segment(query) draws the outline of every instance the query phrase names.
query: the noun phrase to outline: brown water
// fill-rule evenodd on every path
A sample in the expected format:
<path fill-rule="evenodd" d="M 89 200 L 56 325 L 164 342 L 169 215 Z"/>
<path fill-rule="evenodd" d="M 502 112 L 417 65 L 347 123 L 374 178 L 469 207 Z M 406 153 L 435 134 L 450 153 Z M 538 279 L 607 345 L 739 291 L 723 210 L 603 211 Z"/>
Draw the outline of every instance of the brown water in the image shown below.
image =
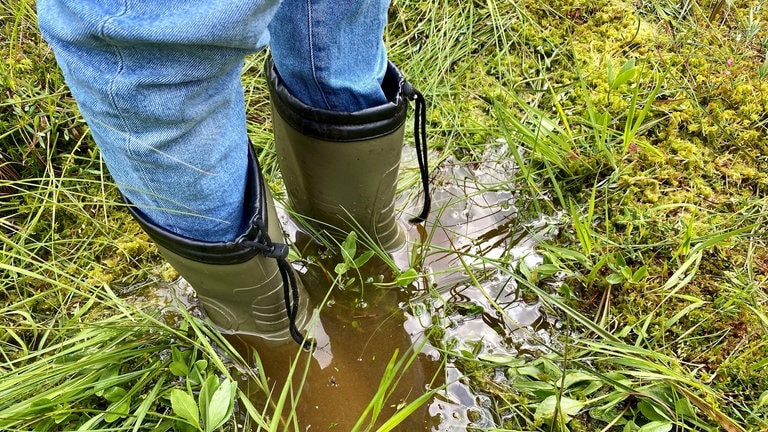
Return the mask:
<path fill-rule="evenodd" d="M 388 269 L 375 263 L 365 266 L 345 289 L 332 285 L 331 276 L 338 259 L 302 250 L 311 259 L 296 267 L 315 303 L 321 303 L 330 289 L 329 300 L 320 317 L 331 342 L 326 352 L 313 358 L 305 354 L 301 360 L 310 364 L 297 410 L 301 430 L 351 430 L 376 391 L 387 363 L 394 353 L 413 354 L 415 358 L 384 405 L 376 425 L 389 418 L 400 407 L 432 388 L 444 387 L 394 430 L 403 431 L 450 431 L 497 427 L 502 420 L 492 409 L 492 400 L 480 392 L 451 359 L 444 358 L 437 347 L 450 346 L 452 351 L 465 350 L 479 356 L 491 354 L 517 356 L 546 350 L 542 342 L 548 342 L 554 323 L 542 313 L 539 304 L 529 304 L 518 298 L 515 280 L 497 269 L 500 265 L 511 269 L 522 263 L 533 269 L 543 259 L 534 252 L 537 239 L 554 233 L 554 224 L 544 218 L 531 221 L 518 221 L 514 194 L 509 185 L 515 169 L 509 158 L 490 155 L 487 160 L 472 167 L 452 161 L 445 162 L 433 178 L 433 210 L 430 219 L 422 226 L 408 228 L 410 242 L 420 244 L 416 249 L 424 277 L 405 289 L 377 288 L 371 281 L 392 279 Z M 267 376 L 282 385 L 288 366 L 287 358 L 295 358 L 294 352 L 288 355 L 261 350 L 261 356 Z M 410 246 L 393 257 L 400 268 L 406 269 L 413 259 Z M 284 213 L 280 215 L 293 240 L 305 243 Z"/>
<path fill-rule="evenodd" d="M 399 290 L 366 289 L 364 293 L 351 293 L 332 294 L 328 305 L 319 312 L 326 338 L 318 338 L 318 346 L 312 355 L 297 350 L 295 344 L 279 347 L 260 347 L 257 340 L 241 340 L 237 347 L 240 352 L 250 354 L 250 347 L 255 347 L 263 363 L 265 375 L 276 390 L 284 387 L 292 361 L 298 357 L 298 371 L 291 383 L 297 394 L 299 386 L 303 385 L 299 400 L 295 407 L 300 430 L 324 431 L 329 430 L 350 431 L 376 393 L 388 364 L 395 353 L 411 362 L 402 374 L 397 385 L 392 386 L 377 418 L 367 417 L 365 424 L 380 425 L 395 413 L 398 408 L 422 395 L 429 384 L 441 385 L 440 357 L 414 350 L 413 340 L 404 325 L 409 318 L 400 307 L 402 294 Z M 431 418 L 425 405 L 408 417 L 395 431 L 415 431 L 426 430 Z M 310 279 L 318 273 L 306 272 L 301 276 L 306 286 L 330 286 Z M 320 302 L 325 293 L 315 290 L 313 300 Z M 262 390 L 254 385 L 254 399 L 260 399 Z M 363 308 L 359 307 L 361 300 L 369 305 Z M 302 376 L 303 368 L 307 368 L 306 378 Z"/>
<path fill-rule="evenodd" d="M 257 340 L 231 340 L 247 360 L 256 352 L 263 363 L 263 373 L 275 393 L 288 384 L 292 389 L 297 419 L 287 430 L 314 431 L 351 431 L 377 390 L 390 359 L 395 354 L 412 360 L 397 384 L 391 388 L 377 418 L 366 417 L 365 425 L 379 426 L 403 406 L 431 389 L 441 389 L 394 430 L 414 432 L 429 431 L 456 431 L 499 427 L 503 419 L 492 409 L 493 401 L 465 376 L 460 364 L 442 355 L 439 347 L 451 347 L 451 352 L 466 351 L 478 356 L 491 355 L 519 356 L 544 351 L 556 323 L 543 314 L 538 303 L 529 304 L 519 298 L 516 281 L 498 268 L 513 269 L 522 264 L 534 269 L 543 259 L 534 252 L 538 239 L 553 234 L 555 224 L 547 218 L 519 221 L 510 179 L 516 170 L 509 157 L 500 152 L 473 166 L 446 160 L 433 176 L 433 209 L 429 220 L 422 226 L 408 228 L 410 242 L 419 244 L 417 255 L 424 277 L 405 289 L 375 287 L 376 280 L 391 280 L 391 272 L 381 262 L 371 262 L 346 281 L 343 288 L 333 283 L 334 267 L 338 260 L 307 243 L 283 211 L 280 219 L 292 240 L 301 243 L 306 261 L 293 264 L 315 304 L 326 304 L 318 313 L 325 334 L 313 355 L 298 350 L 295 344 L 278 347 L 262 347 Z M 257 407 L 264 407 L 268 400 L 259 385 L 244 383 Z M 393 257 L 400 268 L 407 269 L 413 247 Z M 294 360 L 298 371 L 289 384 L 286 378 Z"/>

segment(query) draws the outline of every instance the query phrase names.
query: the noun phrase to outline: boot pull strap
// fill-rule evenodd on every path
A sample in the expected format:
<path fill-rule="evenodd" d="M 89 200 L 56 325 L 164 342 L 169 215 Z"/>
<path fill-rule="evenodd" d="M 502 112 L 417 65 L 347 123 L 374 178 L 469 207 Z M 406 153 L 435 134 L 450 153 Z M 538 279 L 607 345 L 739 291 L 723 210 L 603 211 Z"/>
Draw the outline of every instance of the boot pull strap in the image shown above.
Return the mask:
<path fill-rule="evenodd" d="M 261 216 L 255 216 L 251 221 L 251 225 L 247 234 L 239 241 L 243 245 L 249 247 L 259 252 L 262 256 L 275 259 L 282 279 L 284 303 L 289 323 L 289 332 L 294 341 L 308 351 L 312 351 L 315 344 L 314 340 L 305 337 L 298 329 L 296 322 L 299 304 L 299 294 L 297 281 L 290 265 L 287 260 L 288 248 L 285 244 L 272 242 L 270 238 L 264 222 Z"/>
<path fill-rule="evenodd" d="M 429 178 L 426 125 L 426 102 L 422 94 L 406 81 L 403 84 L 404 95 L 410 100 L 414 102 L 415 107 L 414 118 L 414 138 L 422 185 L 424 193 L 424 201 L 421 213 L 417 216 L 408 221 L 414 224 L 424 222 L 427 218 L 429 214 L 431 206 L 431 198 L 429 188 Z"/>

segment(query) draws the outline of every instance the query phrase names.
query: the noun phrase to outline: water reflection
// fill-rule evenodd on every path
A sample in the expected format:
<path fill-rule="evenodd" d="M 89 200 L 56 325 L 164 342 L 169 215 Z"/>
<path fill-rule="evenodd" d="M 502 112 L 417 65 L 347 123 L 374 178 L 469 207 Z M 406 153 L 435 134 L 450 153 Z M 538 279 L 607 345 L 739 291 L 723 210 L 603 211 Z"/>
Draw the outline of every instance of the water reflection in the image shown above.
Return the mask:
<path fill-rule="evenodd" d="M 506 272 L 498 272 L 499 268 L 513 269 L 522 263 L 533 269 L 542 262 L 542 257 L 534 252 L 540 238 L 554 234 L 554 224 L 544 216 L 533 221 L 520 219 L 515 203 L 517 198 L 511 187 L 516 168 L 508 154 L 491 150 L 483 162 L 472 166 L 447 160 L 435 176 L 432 216 L 419 233 L 425 268 L 429 270 L 431 294 L 413 299 L 411 305 L 428 304 L 442 331 L 439 338 L 433 338 L 431 342 L 438 346 L 449 347 L 451 353 L 461 353 L 476 358 L 491 354 L 517 356 L 547 351 L 543 343 L 552 331 L 553 321 L 544 314 L 539 303 L 527 303 L 520 297 L 516 281 Z M 491 399 L 468 376 L 460 359 L 449 357 L 443 374 L 447 387 L 435 397 L 429 408 L 431 415 L 437 417 L 434 431 L 481 430 L 502 426 Z"/>

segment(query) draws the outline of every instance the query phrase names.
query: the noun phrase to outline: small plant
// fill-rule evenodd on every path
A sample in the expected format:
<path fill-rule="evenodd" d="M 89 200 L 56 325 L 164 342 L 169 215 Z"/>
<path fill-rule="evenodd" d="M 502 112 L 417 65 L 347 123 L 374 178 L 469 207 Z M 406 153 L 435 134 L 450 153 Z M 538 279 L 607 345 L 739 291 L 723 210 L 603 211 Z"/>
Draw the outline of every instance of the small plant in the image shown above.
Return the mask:
<path fill-rule="evenodd" d="M 335 273 L 341 277 L 345 276 L 351 270 L 358 270 L 370 260 L 374 256 L 375 252 L 371 250 L 368 250 L 357 256 L 357 251 L 358 237 L 356 231 L 351 231 L 342 243 L 340 249 L 341 257 L 343 261 L 337 264 L 334 269 Z M 352 281 L 349 281 L 346 285 Z"/>
<path fill-rule="evenodd" d="M 176 429 L 181 431 L 188 430 L 211 432 L 222 426 L 231 416 L 234 408 L 235 396 L 238 384 L 228 379 L 221 381 L 213 374 L 209 374 L 200 386 L 197 401 L 192 390 L 192 381 L 188 380 L 188 387 L 186 391 L 178 388 L 171 389 L 169 396 L 174 413 L 183 420 L 182 425 L 177 422 Z M 198 367 L 193 367 L 197 374 L 199 374 Z"/>
<path fill-rule="evenodd" d="M 620 284 L 626 282 L 634 284 L 639 284 L 643 282 L 648 272 L 648 266 L 644 265 L 634 270 L 629 266 L 627 264 L 622 254 L 616 254 L 613 262 L 609 262 L 608 265 L 612 272 L 606 278 L 606 282 L 612 285 Z"/>

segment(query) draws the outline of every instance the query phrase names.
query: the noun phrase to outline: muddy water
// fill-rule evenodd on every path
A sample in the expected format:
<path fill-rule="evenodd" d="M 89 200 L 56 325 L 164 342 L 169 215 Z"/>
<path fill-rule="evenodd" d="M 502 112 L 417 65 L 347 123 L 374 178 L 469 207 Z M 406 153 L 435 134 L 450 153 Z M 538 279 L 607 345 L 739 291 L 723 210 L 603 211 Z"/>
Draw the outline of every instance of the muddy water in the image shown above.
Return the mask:
<path fill-rule="evenodd" d="M 362 293 L 331 295 L 330 304 L 319 311 L 323 329 L 328 338 L 318 337 L 318 346 L 312 355 L 297 350 L 295 345 L 277 347 L 260 347 L 258 341 L 242 340 L 237 349 L 250 354 L 249 347 L 255 346 L 263 365 L 265 375 L 273 388 L 281 389 L 288 383 L 297 395 L 303 380 L 299 401 L 295 406 L 299 430 L 323 431 L 328 430 L 350 431 L 355 425 L 378 390 L 383 376 L 393 355 L 410 363 L 399 376 L 399 382 L 392 385 L 387 391 L 387 396 L 380 405 L 380 414 L 367 414 L 363 425 L 379 426 L 403 406 L 422 395 L 429 385 L 439 385 L 441 364 L 439 356 L 413 348 L 413 340 L 403 325 L 409 319 L 400 306 L 402 293 L 397 290 L 379 290 L 369 289 Z M 425 428 L 431 420 L 427 407 L 423 406 L 393 430 L 404 431 L 431 430 Z M 298 358 L 294 379 L 289 382 L 286 378 L 292 361 Z M 261 398 L 262 389 L 255 387 L 254 400 Z M 315 276 L 310 272 L 303 275 L 304 282 Z M 320 292 L 314 291 L 313 300 L 320 302 Z M 359 306 L 360 299 L 369 305 L 363 308 Z M 306 377 L 302 376 L 306 367 Z"/>
<path fill-rule="evenodd" d="M 300 355 L 300 365 L 309 365 L 300 399 L 296 407 L 300 431 L 351 430 L 374 396 L 389 361 L 395 353 L 413 359 L 383 404 L 377 420 L 366 417 L 365 425 L 379 426 L 400 408 L 431 389 L 439 389 L 428 402 L 409 416 L 394 431 L 448 431 L 498 427 L 502 421 L 493 410 L 490 398 L 480 392 L 451 358 L 445 358 L 438 347 L 451 347 L 452 352 L 463 351 L 479 356 L 490 354 L 516 356 L 544 350 L 540 342 L 548 340 L 553 324 L 541 311 L 539 304 L 528 304 L 518 298 L 515 280 L 498 271 L 498 266 L 516 266 L 523 263 L 532 269 L 542 261 L 534 250 L 537 238 L 548 235 L 553 229 L 548 220 L 519 221 L 517 216 L 515 192 L 509 189 L 514 170 L 509 157 L 489 155 L 487 160 L 472 167 L 448 160 L 434 177 L 432 217 L 422 226 L 408 228 L 410 246 L 393 258 L 402 270 L 415 263 L 426 276 L 405 289 L 381 288 L 374 285 L 378 279 L 392 280 L 387 267 L 371 263 L 342 283 L 334 285 L 332 277 L 338 258 L 323 256 L 304 249 L 302 255 L 311 257 L 296 267 L 314 302 L 320 304 L 329 298 L 319 315 L 330 343 L 314 356 Z M 278 388 L 284 384 L 290 360 L 298 355 L 261 349 L 260 353 L 266 374 Z M 304 248 L 306 241 L 291 227 L 288 234 Z M 282 213 L 283 226 L 292 227 L 289 219 Z"/>

